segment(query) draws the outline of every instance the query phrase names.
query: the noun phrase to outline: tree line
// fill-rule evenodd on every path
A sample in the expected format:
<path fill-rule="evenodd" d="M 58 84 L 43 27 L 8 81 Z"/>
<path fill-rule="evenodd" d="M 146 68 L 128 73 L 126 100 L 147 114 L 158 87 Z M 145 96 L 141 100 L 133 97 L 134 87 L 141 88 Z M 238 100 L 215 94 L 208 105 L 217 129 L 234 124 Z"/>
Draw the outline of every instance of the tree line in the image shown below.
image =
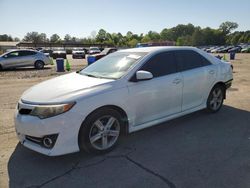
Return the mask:
<path fill-rule="evenodd" d="M 222 23 L 217 29 L 209 28 L 211 27 L 202 28 L 199 26 L 195 26 L 192 24 L 180 24 L 174 27 L 170 28 L 164 28 L 161 32 L 151 31 L 145 34 L 136 34 L 129 31 L 123 36 L 120 32 L 116 33 L 110 33 L 101 28 L 97 33 L 94 30 L 89 37 L 81 38 L 74 37 L 67 34 L 62 38 L 57 34 L 53 34 L 49 39 L 45 33 L 32 32 L 28 32 L 21 41 L 27 42 L 40 43 L 52 42 L 53 43 L 68 43 L 77 42 L 91 45 L 92 44 L 96 44 L 111 45 L 119 47 L 135 47 L 137 43 L 158 42 L 168 41 L 172 41 L 176 42 L 176 45 L 181 46 L 185 45 L 190 46 L 218 45 L 235 45 L 241 43 L 250 43 L 250 31 L 238 31 L 232 32 L 238 28 L 238 24 L 234 22 L 228 22 L 230 21 Z M 13 39 L 10 35 L 3 34 L 5 35 L 0 35 L 0 41 L 19 41 L 18 37 Z"/>

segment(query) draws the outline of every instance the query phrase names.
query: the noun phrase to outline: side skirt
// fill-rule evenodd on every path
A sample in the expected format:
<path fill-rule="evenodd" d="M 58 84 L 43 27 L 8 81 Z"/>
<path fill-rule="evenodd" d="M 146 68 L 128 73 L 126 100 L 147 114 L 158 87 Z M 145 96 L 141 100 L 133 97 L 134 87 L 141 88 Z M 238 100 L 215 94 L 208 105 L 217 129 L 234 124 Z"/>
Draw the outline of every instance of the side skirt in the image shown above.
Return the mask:
<path fill-rule="evenodd" d="M 195 108 L 187 110 L 183 112 L 178 113 L 159 119 L 144 123 L 145 124 L 141 124 L 136 126 L 129 126 L 129 133 L 135 132 L 140 130 L 146 128 L 162 123 L 179 117 L 195 112 L 203 109 L 206 108 L 206 105 L 203 104 Z"/>

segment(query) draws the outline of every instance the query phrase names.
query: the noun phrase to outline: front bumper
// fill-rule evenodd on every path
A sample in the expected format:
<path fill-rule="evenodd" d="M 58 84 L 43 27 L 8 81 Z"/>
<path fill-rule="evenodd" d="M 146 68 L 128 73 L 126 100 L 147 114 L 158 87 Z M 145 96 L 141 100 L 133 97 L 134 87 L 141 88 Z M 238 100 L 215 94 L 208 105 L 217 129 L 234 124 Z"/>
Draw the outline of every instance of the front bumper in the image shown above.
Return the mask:
<path fill-rule="evenodd" d="M 226 82 L 225 81 L 226 89 L 227 89 L 231 87 L 232 85 L 232 83 L 233 79 L 230 80 Z"/>
<path fill-rule="evenodd" d="M 73 54 L 71 55 L 75 58 L 85 58 L 85 54 Z"/>
<path fill-rule="evenodd" d="M 80 115 L 81 114 L 75 113 L 72 109 L 65 113 L 49 118 L 45 119 L 41 119 L 37 117 L 29 115 L 24 115 L 20 114 L 18 110 L 16 110 L 15 115 L 15 125 L 17 136 L 21 144 L 30 149 L 49 156 L 56 156 L 79 151 L 78 140 L 78 136 L 79 130 L 83 120 Z M 52 148 L 45 148 L 42 144 L 29 138 L 43 138 L 51 135 L 57 135 L 55 142 Z"/>

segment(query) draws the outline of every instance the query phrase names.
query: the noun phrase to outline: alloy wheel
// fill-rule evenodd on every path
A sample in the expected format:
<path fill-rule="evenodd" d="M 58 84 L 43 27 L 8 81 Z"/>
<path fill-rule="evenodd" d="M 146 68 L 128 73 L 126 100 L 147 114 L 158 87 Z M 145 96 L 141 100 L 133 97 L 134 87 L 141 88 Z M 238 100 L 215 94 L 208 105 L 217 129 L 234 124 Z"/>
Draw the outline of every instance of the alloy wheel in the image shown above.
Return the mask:
<path fill-rule="evenodd" d="M 104 150 L 108 149 L 113 146 L 116 142 L 119 136 L 120 132 L 120 124 L 118 120 L 114 117 L 109 115 L 110 116 L 104 116 L 96 120 L 92 125 L 89 133 L 89 137 L 90 143 L 95 149 L 100 150 Z"/>
<path fill-rule="evenodd" d="M 223 101 L 223 93 L 221 89 L 222 88 L 217 87 L 219 88 L 214 89 L 212 93 L 212 96 L 210 102 L 211 109 L 215 111 L 219 109 Z"/>

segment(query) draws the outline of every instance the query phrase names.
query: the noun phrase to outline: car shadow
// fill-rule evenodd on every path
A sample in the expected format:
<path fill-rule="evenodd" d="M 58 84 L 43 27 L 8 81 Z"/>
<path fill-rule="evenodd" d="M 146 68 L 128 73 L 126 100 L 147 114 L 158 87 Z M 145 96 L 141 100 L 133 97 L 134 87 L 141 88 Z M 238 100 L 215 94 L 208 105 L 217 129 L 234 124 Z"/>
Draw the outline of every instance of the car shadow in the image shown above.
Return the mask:
<path fill-rule="evenodd" d="M 189 165 L 184 159 L 194 155 L 194 151 L 206 151 L 210 154 L 205 155 L 210 159 L 203 158 L 204 160 L 213 161 L 222 156 L 227 155 L 227 152 L 231 152 L 238 143 L 245 131 L 249 129 L 250 119 L 250 112 L 225 105 L 217 114 L 209 114 L 204 110 L 193 113 L 176 119 L 132 134 L 121 138 L 120 142 L 114 151 L 110 152 L 108 155 L 116 154 L 120 155 L 124 155 L 124 150 L 130 148 L 133 153 L 133 157 L 142 161 L 149 156 L 152 161 L 159 161 L 159 164 L 169 164 L 178 159 L 178 165 Z M 55 157 L 48 157 L 25 148 L 20 144 L 17 145 L 8 162 L 9 187 L 31 187 L 42 186 L 48 183 L 49 181 L 59 177 L 63 174 L 69 173 L 78 166 L 90 166 L 103 160 L 104 155 L 95 155 L 81 152 Z M 201 163 L 201 168 L 210 169 L 216 163 Z M 162 159 L 158 159 L 162 154 L 162 152 L 167 152 L 166 156 Z M 178 168 L 172 169 L 170 173 L 177 173 Z M 105 169 L 100 168 L 98 172 L 102 174 Z M 82 178 L 80 173 L 76 174 L 79 179 Z M 107 175 L 104 172 L 102 178 L 105 179 Z M 190 169 L 193 164 L 190 160 Z M 183 151 L 177 147 L 185 148 Z M 210 149 L 216 146 L 216 150 Z M 218 156 L 215 159 L 211 156 Z M 158 164 L 154 164 L 156 169 Z M 107 167 L 112 169 L 112 165 Z M 116 178 L 115 173 L 112 178 Z M 222 155 L 217 154 L 221 151 Z M 149 153 L 149 147 L 152 151 Z M 227 138 L 235 138 L 230 140 Z M 85 187 L 82 183 L 81 187 Z M 177 180 L 181 182 L 183 180 Z"/>
<path fill-rule="evenodd" d="M 11 68 L 0 70 L 0 72 L 9 72 L 16 71 L 14 72 L 19 71 L 39 71 L 52 69 L 52 67 L 45 67 L 42 69 L 37 69 L 33 67 L 21 67 L 19 68 Z"/>

